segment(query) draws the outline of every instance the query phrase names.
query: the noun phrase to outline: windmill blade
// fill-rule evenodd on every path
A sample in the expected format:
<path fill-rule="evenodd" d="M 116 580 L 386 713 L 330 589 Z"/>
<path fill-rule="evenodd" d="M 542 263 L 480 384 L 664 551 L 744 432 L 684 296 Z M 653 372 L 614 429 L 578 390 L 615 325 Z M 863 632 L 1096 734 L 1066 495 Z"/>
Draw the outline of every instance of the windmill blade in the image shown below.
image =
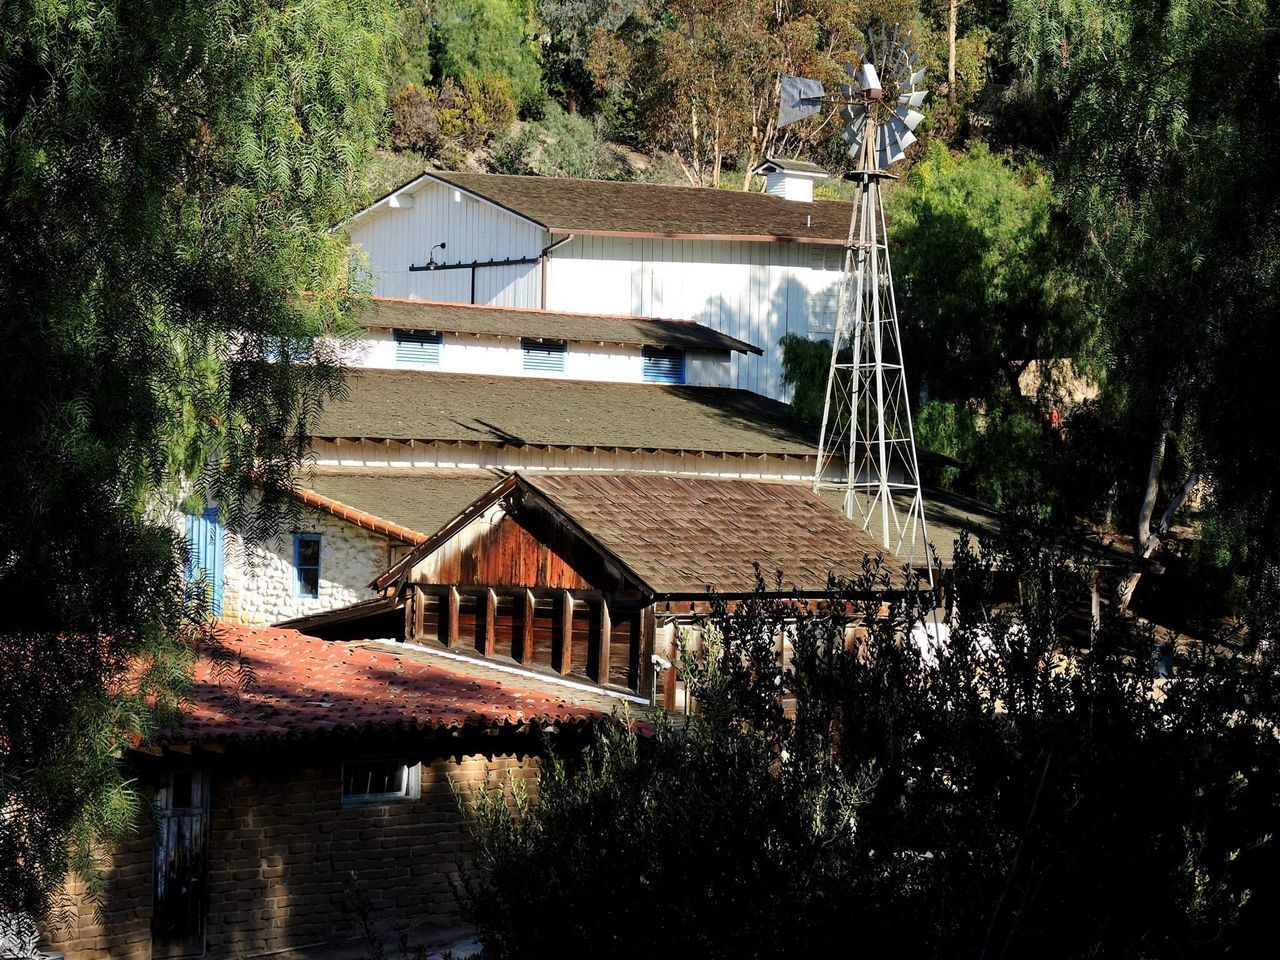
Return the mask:
<path fill-rule="evenodd" d="M 926 72 L 924 68 L 921 68 L 910 76 L 908 80 L 908 85 L 913 87 L 922 82 Z"/>
<path fill-rule="evenodd" d="M 858 121 L 843 130 L 841 135 L 843 140 L 852 147 L 860 144 L 864 138 L 866 125 L 865 116 Z"/>
<path fill-rule="evenodd" d="M 852 125 L 858 122 L 864 122 L 867 114 L 867 106 L 858 102 L 839 107 L 838 114 L 846 125 Z"/>
<path fill-rule="evenodd" d="M 816 114 L 820 111 L 824 94 L 823 85 L 818 81 L 800 77 L 784 76 L 781 82 L 780 98 L 777 125 L 779 129 Z"/>
<path fill-rule="evenodd" d="M 899 119 L 895 118 L 894 123 L 894 129 L 900 149 L 904 152 L 913 144 L 917 142 L 917 138 L 910 130 L 906 129 Z"/>
<path fill-rule="evenodd" d="M 895 112 L 896 116 L 909 131 L 913 131 L 924 118 L 923 114 L 900 105 Z"/>
<path fill-rule="evenodd" d="M 922 90 L 899 95 L 897 102 L 907 107 L 917 107 L 921 106 L 928 95 L 928 91 Z"/>

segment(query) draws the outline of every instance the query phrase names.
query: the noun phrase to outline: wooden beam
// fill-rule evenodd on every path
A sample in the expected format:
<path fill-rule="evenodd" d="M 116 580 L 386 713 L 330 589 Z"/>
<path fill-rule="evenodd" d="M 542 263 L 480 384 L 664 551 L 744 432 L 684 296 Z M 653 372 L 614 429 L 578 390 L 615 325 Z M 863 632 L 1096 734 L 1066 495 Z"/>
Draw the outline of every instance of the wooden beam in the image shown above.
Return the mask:
<path fill-rule="evenodd" d="M 450 586 L 447 598 L 448 607 L 447 616 L 447 633 L 444 639 L 447 647 L 452 648 L 458 646 L 459 638 L 460 594 L 456 586 Z"/>
<path fill-rule="evenodd" d="M 572 623 L 574 604 L 573 597 L 569 590 L 562 591 L 560 624 L 561 640 L 558 661 L 553 665 L 560 674 L 565 675 L 571 672 L 572 662 Z"/>
<path fill-rule="evenodd" d="M 489 588 L 486 595 L 485 626 L 484 648 L 483 652 L 485 656 L 492 657 L 496 649 L 496 639 L 495 635 L 497 598 L 496 593 L 493 589 Z"/>
<path fill-rule="evenodd" d="M 527 665 L 534 661 L 534 627 L 535 599 L 532 591 L 526 588 L 524 602 L 524 615 L 522 625 L 522 630 L 519 661 Z"/>
<path fill-rule="evenodd" d="M 656 617 L 654 604 L 649 604 L 642 608 L 639 619 L 640 638 L 639 636 L 638 692 L 640 696 L 651 699 L 654 691 L 654 667 L 651 659 L 655 651 Z"/>
<path fill-rule="evenodd" d="M 597 639 L 597 670 L 596 681 L 602 685 L 608 682 L 611 632 L 611 622 L 607 598 L 601 596 L 600 627 Z"/>
<path fill-rule="evenodd" d="M 406 596 L 406 602 L 404 608 L 404 616 L 405 620 L 404 629 L 404 639 L 411 642 L 416 639 L 416 635 L 414 631 L 414 610 L 416 605 L 414 601 L 414 594 L 417 587 L 411 587 Z"/>
<path fill-rule="evenodd" d="M 425 592 L 422 586 L 414 584 L 412 588 L 411 603 L 413 610 L 413 638 L 421 638 L 425 632 Z"/>

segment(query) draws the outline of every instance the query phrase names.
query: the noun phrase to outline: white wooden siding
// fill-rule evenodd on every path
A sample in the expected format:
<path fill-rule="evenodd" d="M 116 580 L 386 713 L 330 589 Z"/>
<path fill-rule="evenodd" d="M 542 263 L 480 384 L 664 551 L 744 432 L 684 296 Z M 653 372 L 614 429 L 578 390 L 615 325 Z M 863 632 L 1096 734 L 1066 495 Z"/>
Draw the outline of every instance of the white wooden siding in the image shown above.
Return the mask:
<path fill-rule="evenodd" d="M 839 272 L 839 249 L 806 244 L 677 240 L 581 236 L 554 250 L 549 259 L 547 286 L 547 309 L 689 319 L 761 347 L 764 356 L 734 354 L 730 385 L 779 399 L 789 399 L 790 391 L 783 386 L 779 341 L 785 333 L 820 336 L 834 325 Z"/>
<path fill-rule="evenodd" d="M 521 376 L 613 382 L 643 383 L 643 360 L 641 347 L 613 346 L 571 342 L 567 345 L 564 372 L 544 372 L 523 369 L 521 348 L 518 340 L 445 334 L 440 347 L 438 364 L 405 363 L 396 359 L 393 333 L 387 330 L 371 330 L 359 345 L 348 352 L 346 359 L 352 366 L 385 369 L 413 369 L 498 376 Z M 686 352 L 686 382 L 692 386 L 730 387 L 732 364 L 728 351 L 690 351 Z"/>
<path fill-rule="evenodd" d="M 471 299 L 471 269 L 409 272 L 409 265 L 427 263 L 434 245 L 444 241 L 446 249 L 434 251 L 435 262 L 445 264 L 538 257 L 546 243 L 543 229 L 465 193 L 430 182 L 415 192 L 411 208 L 386 208 L 355 222 L 349 229 L 353 241 L 368 257 L 364 267 L 371 275 L 376 295 L 466 303 Z M 502 267 L 479 267 L 476 272 L 476 303 L 537 308 L 542 293 L 539 263 Z"/>
<path fill-rule="evenodd" d="M 762 348 L 764 356 L 733 354 L 727 381 L 689 381 L 724 383 L 786 401 L 791 393 L 782 383 L 780 339 L 786 332 L 809 337 L 829 336 L 834 327 L 841 248 L 811 244 L 577 236 L 552 251 L 547 266 L 546 303 L 542 303 L 541 264 L 478 269 L 475 302 L 578 312 L 660 317 L 696 321 Z M 444 241 L 448 247 L 434 255 L 442 263 L 538 256 L 556 238 L 513 214 L 442 185 L 429 183 L 416 190 L 413 207 L 383 209 L 351 225 L 352 238 L 367 255 L 376 295 L 459 302 L 470 302 L 470 270 L 408 272 L 409 263 L 425 263 L 434 244 Z"/>

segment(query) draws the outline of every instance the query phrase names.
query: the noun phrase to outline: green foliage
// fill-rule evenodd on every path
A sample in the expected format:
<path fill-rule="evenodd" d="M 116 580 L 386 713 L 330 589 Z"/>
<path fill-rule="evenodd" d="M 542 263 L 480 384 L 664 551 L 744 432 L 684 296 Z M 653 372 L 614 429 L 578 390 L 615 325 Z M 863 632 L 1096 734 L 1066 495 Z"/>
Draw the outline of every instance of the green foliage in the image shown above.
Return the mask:
<path fill-rule="evenodd" d="M 825 400 L 825 391 L 831 363 L 831 342 L 827 340 L 813 340 L 793 334 L 786 334 L 779 341 L 782 351 L 783 383 L 793 390 L 792 409 L 798 418 L 809 424 L 820 424 Z"/>
<path fill-rule="evenodd" d="M 389 110 L 388 143 L 393 150 L 418 152 L 433 157 L 448 157 L 459 148 L 473 149 L 484 144 L 509 127 L 515 118 L 515 103 L 510 85 L 504 77 L 486 75 L 478 78 L 468 74 L 459 86 L 448 78 L 437 88 L 420 88 L 410 83 L 392 97 Z"/>
<path fill-rule="evenodd" d="M 464 85 L 468 77 L 502 77 L 509 83 L 519 110 L 523 112 L 536 108 L 546 96 L 540 65 L 540 47 L 532 30 L 531 10 L 523 0 L 434 0 L 435 28 L 433 38 L 434 60 L 439 78 L 452 80 L 459 86 Z"/>
<path fill-rule="evenodd" d="M 496 171 L 500 173 L 604 179 L 615 173 L 615 168 L 606 149 L 597 136 L 594 124 L 583 116 L 569 114 L 554 104 L 549 104 L 541 120 L 525 122 L 519 131 L 501 144 L 493 160 Z"/>
<path fill-rule="evenodd" d="M 1012 53 L 1053 153 L 1058 194 L 1079 239 L 1081 273 L 1089 282 L 1089 300 L 1105 319 L 1108 380 L 1120 429 L 1127 433 L 1138 460 L 1121 477 L 1122 505 L 1135 516 L 1152 462 L 1164 490 L 1156 515 L 1189 468 L 1201 467 L 1221 508 L 1259 518 L 1234 553 L 1256 572 L 1265 568 L 1249 559 L 1279 554 L 1274 483 L 1280 452 L 1272 431 L 1256 429 L 1280 412 L 1271 384 L 1280 275 L 1276 241 L 1280 193 L 1274 178 L 1258 174 L 1280 162 L 1280 95 L 1274 79 L 1280 44 L 1274 28 L 1280 13 L 1274 0 L 1178 0 L 1093 0 L 1065 5 L 1047 0 L 1017 0 L 1009 5 Z M 1179 456 L 1164 470 L 1154 452 L 1166 436 Z M 1204 64 L 1217 64 L 1206 82 Z"/>
<path fill-rule="evenodd" d="M 1050 230 L 1051 184 L 1037 165 L 1018 167 L 990 153 L 982 143 L 956 155 L 935 141 L 911 170 L 904 186 L 891 192 L 887 203 L 904 341 L 914 378 L 926 386 L 931 396 L 951 402 L 993 404 L 1004 394 L 1020 395 L 1017 379 L 1032 359 L 1082 359 L 1094 335 L 1088 319 L 1072 300 L 1072 287 L 1056 268 L 1058 251 Z"/>
<path fill-rule="evenodd" d="M 277 489 L 288 484 L 304 452 L 307 425 L 342 383 L 336 351 L 355 305 L 346 239 L 328 228 L 349 210 L 363 164 L 380 134 L 391 8 L 381 0 L 301 0 L 286 6 L 223 1 L 150 5 L 29 0 L 0 7 L 0 297 L 6 305 L 0 328 L 10 362 L 0 385 L 8 425 L 0 435 L 0 604 L 6 610 L 0 642 L 0 915 L 45 914 L 68 866 L 90 867 L 90 847 L 137 819 L 131 789 L 115 766 L 120 750 L 152 730 L 154 709 L 178 698 L 203 613 L 180 586 L 182 551 L 170 511 L 189 499 L 219 503 L 224 521 L 251 541 L 273 532 L 293 501 Z M 250 497 L 250 466 L 265 483 L 264 497 Z"/>
<path fill-rule="evenodd" d="M 1280 743 L 1275 736 L 1280 679 L 1273 607 L 1252 622 L 1253 655 L 1224 658 L 1209 645 L 1173 657 L 1172 678 L 1158 678 L 1155 640 L 1132 620 L 1106 614 L 1085 656 L 1063 644 L 1074 608 L 1087 593 L 1091 570 L 1040 532 L 977 548 L 962 540 L 948 587 L 963 600 L 944 645 L 922 643 L 920 625 L 932 617 L 909 588 L 882 611 L 858 601 L 891 580 L 874 562 L 843 588 L 845 602 L 814 610 L 761 596 L 732 607 L 715 602 L 703 651 L 684 655 L 684 677 L 700 708 L 684 727 L 660 726 L 655 738 L 607 726 L 582 762 L 565 759 L 544 766 L 534 805 L 522 793 L 481 796 L 474 804 L 480 871 L 470 879 L 466 904 L 490 956 L 538 957 L 552 941 L 568 955 L 748 957 L 823 956 L 847 949 L 852 930 L 866 956 L 1151 957 L 1256 956 L 1273 923 L 1280 856 L 1273 834 L 1280 803 Z M 780 633 L 792 643 L 793 659 L 783 670 L 774 654 Z"/>

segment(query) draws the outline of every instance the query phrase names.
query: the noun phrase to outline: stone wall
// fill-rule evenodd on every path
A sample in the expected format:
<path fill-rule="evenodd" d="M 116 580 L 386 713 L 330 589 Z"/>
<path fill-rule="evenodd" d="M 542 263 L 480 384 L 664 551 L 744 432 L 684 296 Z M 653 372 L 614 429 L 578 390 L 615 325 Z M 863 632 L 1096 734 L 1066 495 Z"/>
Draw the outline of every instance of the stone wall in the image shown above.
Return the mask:
<path fill-rule="evenodd" d="M 391 540 L 319 511 L 307 509 L 297 527 L 279 535 L 266 544 L 250 547 L 236 535 L 227 533 L 224 574 L 223 619 L 250 624 L 269 624 L 342 607 L 375 596 L 368 584 L 391 565 Z M 294 533 L 318 533 L 322 535 L 319 596 L 314 598 L 295 596 Z"/>
<path fill-rule="evenodd" d="M 335 955 L 360 955 L 359 920 L 352 897 L 358 889 L 368 896 L 371 919 L 390 950 L 403 929 L 414 943 L 461 924 L 454 889 L 459 861 L 468 855 L 471 840 L 453 789 L 505 779 L 509 772 L 531 784 L 537 773 L 537 759 L 509 754 L 421 758 L 421 798 L 376 806 L 344 807 L 341 802 L 341 750 L 331 750 L 299 759 L 296 747 L 285 764 L 277 752 L 246 764 L 223 758 L 213 770 L 210 813 L 206 957 L 232 957 L 303 948 Z M 153 842 L 149 828 L 106 861 L 106 886 L 101 923 L 79 885 L 73 883 L 62 926 L 48 930 L 47 949 L 65 951 L 68 960 L 149 960 L 152 898 Z"/>

